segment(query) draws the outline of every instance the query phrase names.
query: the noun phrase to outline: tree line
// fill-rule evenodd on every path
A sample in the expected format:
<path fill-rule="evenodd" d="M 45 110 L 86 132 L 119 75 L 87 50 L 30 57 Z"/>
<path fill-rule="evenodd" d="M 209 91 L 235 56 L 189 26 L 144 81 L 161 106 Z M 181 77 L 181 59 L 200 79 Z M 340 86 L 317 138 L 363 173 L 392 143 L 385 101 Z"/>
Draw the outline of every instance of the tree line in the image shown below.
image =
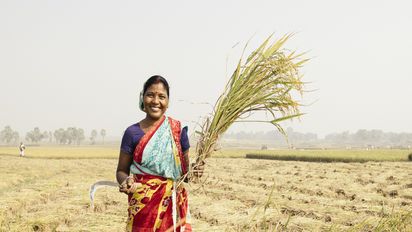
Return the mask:
<path fill-rule="evenodd" d="M 354 146 L 363 147 L 372 146 L 376 147 L 395 146 L 412 147 L 412 133 L 402 133 L 384 132 L 381 130 L 369 130 L 361 129 L 353 133 L 346 131 L 338 133 L 327 134 L 324 138 L 319 138 L 316 133 L 303 133 L 295 131 L 291 128 L 286 128 L 287 140 L 283 135 L 277 131 L 257 132 L 238 132 L 227 133 L 222 137 L 228 139 L 259 141 L 270 141 L 270 144 L 282 146 L 287 145 L 287 141 L 295 146 L 311 146 L 328 145 L 336 147 L 343 147 Z M 85 131 L 81 128 L 73 127 L 55 129 L 55 131 L 41 131 L 39 127 L 35 127 L 34 129 L 26 133 L 24 138 L 26 142 L 37 144 L 41 142 L 45 142 L 58 144 L 75 145 L 79 145 L 87 141 L 91 144 L 96 144 L 99 135 L 103 144 L 106 136 L 106 130 L 102 128 L 99 132 L 94 128 L 86 139 Z M 5 126 L 0 132 L 0 142 L 7 144 L 16 144 L 23 140 L 17 131 L 13 130 L 10 126 Z"/>
<path fill-rule="evenodd" d="M 224 138 L 229 139 L 259 141 L 266 141 L 275 146 L 284 146 L 289 144 L 304 147 L 319 146 L 342 147 L 412 147 L 412 133 L 401 133 L 385 132 L 381 130 L 372 130 L 360 129 L 353 133 L 346 131 L 338 133 L 332 133 L 328 134 L 323 138 L 319 138 L 317 134 L 313 133 L 303 133 L 295 131 L 291 128 L 286 129 L 287 138 L 277 131 L 257 132 L 245 132 L 243 131 L 239 132 L 225 133 Z"/>
<path fill-rule="evenodd" d="M 54 131 L 46 131 L 48 130 L 41 131 L 39 127 L 35 127 L 34 129 L 27 132 L 24 138 L 26 142 L 37 144 L 43 142 L 71 145 L 80 145 L 86 141 L 86 137 L 84 129 L 75 127 L 61 128 L 57 129 Z M 15 144 L 23 140 L 20 136 L 18 132 L 14 130 L 9 126 L 5 126 L 0 132 L 0 142 L 8 144 Z M 103 144 L 106 136 L 106 130 L 101 128 L 100 133 L 95 129 L 93 129 L 90 134 L 88 138 L 90 144 L 94 145 L 97 141 L 97 137 L 100 135 Z"/>

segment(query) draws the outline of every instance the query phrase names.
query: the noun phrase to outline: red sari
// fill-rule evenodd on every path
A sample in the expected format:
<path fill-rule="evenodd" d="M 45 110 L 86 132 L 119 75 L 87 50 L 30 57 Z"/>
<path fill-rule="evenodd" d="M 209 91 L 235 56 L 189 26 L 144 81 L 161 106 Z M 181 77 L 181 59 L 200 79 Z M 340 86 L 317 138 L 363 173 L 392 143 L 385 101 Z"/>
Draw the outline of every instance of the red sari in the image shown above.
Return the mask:
<path fill-rule="evenodd" d="M 190 215 L 188 209 L 188 201 L 187 192 L 182 183 L 173 191 L 176 184 L 176 180 L 157 175 L 150 174 L 146 173 L 137 167 L 141 173 L 134 174 L 135 181 L 140 183 L 144 186 L 133 194 L 129 194 L 129 201 L 127 231 L 138 232 L 157 232 L 168 231 L 187 232 L 192 231 L 189 223 L 190 219 Z M 166 118 L 165 116 L 162 121 L 153 129 L 145 134 L 140 140 L 135 149 L 133 159 L 135 163 L 135 167 L 140 165 L 144 154 L 143 152 L 152 137 L 163 123 L 169 123 L 172 141 L 175 145 L 177 163 L 181 165 L 182 174 L 187 172 L 184 158 L 180 143 L 180 132 L 181 134 L 180 122 L 167 117 L 168 122 L 164 122 Z"/>

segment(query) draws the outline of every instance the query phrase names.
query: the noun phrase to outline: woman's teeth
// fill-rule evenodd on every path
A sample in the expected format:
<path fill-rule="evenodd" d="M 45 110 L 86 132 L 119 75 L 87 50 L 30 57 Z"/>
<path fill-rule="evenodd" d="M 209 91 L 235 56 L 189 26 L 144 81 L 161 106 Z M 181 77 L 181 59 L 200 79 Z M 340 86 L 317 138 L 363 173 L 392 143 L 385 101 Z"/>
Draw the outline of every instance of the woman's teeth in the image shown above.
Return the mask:
<path fill-rule="evenodd" d="M 160 109 L 159 107 L 151 107 L 151 110 L 156 112 L 157 111 L 161 110 Z"/>

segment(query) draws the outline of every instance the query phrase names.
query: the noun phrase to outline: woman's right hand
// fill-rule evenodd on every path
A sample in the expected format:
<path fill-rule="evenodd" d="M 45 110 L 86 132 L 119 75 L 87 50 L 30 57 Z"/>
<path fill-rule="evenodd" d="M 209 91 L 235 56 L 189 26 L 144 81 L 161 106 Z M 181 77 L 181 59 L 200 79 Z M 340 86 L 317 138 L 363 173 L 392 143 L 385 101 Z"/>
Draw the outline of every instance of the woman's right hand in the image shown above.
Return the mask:
<path fill-rule="evenodd" d="M 131 194 L 137 192 L 142 186 L 142 184 L 134 181 L 134 179 L 132 175 L 130 176 L 128 176 L 119 186 L 119 191 L 127 194 Z"/>

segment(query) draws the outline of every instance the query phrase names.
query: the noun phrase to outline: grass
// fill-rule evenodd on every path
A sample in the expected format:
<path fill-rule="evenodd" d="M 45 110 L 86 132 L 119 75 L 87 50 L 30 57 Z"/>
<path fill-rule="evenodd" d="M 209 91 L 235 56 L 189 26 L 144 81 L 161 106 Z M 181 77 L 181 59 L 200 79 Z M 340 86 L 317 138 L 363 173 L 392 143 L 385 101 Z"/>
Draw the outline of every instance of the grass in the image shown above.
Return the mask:
<path fill-rule="evenodd" d="M 378 221 L 374 220 L 366 220 L 358 224 L 347 230 L 347 232 L 368 231 L 378 232 L 391 231 L 412 231 L 412 211 L 402 211 L 400 212 L 394 212 L 387 216 L 383 217 Z M 342 231 L 340 228 L 335 231 Z"/>
<path fill-rule="evenodd" d="M 217 159 L 211 158 L 206 165 L 205 189 L 198 184 L 191 185 L 191 207 L 195 230 L 200 231 L 252 231 L 292 230 L 302 228 L 309 231 L 322 230 L 333 225 L 339 231 L 361 231 L 371 227 L 375 231 L 410 231 L 410 212 L 412 205 L 412 184 L 410 180 L 411 173 L 409 163 L 404 162 L 354 163 L 347 164 L 341 163 L 316 163 L 249 160 L 241 159 L 246 153 L 259 151 L 232 149 L 217 151 L 212 157 L 222 157 Z M 28 147 L 26 159 L 18 157 L 18 150 L 14 147 L 0 147 L 0 231 L 120 231 L 124 229 L 127 212 L 127 197 L 114 188 L 102 188 L 96 194 L 94 211 L 91 209 L 88 193 L 90 185 L 99 180 L 115 180 L 118 147 L 55 147 Z M 363 156 L 370 155 L 376 158 L 403 154 L 407 157 L 402 150 L 349 151 L 320 151 L 269 150 L 261 152 L 269 154 L 275 152 L 281 154 L 296 153 L 310 155 L 318 151 L 331 156 L 335 154 L 348 155 L 352 152 Z M 385 201 L 385 209 L 395 205 L 395 211 L 385 211 L 384 217 L 378 216 Z M 392 197 L 388 192 L 396 190 L 399 195 Z M 332 217 L 332 222 L 324 222 L 327 215 Z M 258 212 L 253 221 L 248 221 L 256 211 Z M 347 222 L 352 222 L 354 226 L 347 227 Z M 233 159 L 227 157 L 238 157 Z"/>
<path fill-rule="evenodd" d="M 265 159 L 299 161 L 328 162 L 355 162 L 378 161 L 407 161 L 408 159 L 407 151 L 399 149 L 388 149 L 366 150 L 289 150 L 285 149 L 281 150 L 252 150 L 230 149 L 218 151 L 214 155 L 215 157 L 246 158 Z"/>
<path fill-rule="evenodd" d="M 363 220 L 364 221 L 352 226 L 348 229 L 334 224 L 328 230 L 324 229 L 322 230 L 333 232 L 344 231 L 349 232 L 368 231 L 373 232 L 396 231 L 412 231 L 412 210 L 407 211 L 392 212 L 391 214 L 383 216 L 377 222 L 376 218 Z M 238 225 L 234 230 L 229 228 L 227 231 L 265 231 L 265 232 L 269 231 L 273 232 L 280 231 L 295 231 L 297 228 L 287 228 L 291 218 L 290 214 L 284 222 L 280 220 L 267 220 L 265 213 L 267 208 L 269 208 L 271 203 L 271 199 L 273 192 L 273 187 L 265 203 L 258 207 L 255 213 L 248 222 Z"/>
<path fill-rule="evenodd" d="M 412 159 L 412 153 L 408 155 L 408 151 L 399 149 L 387 149 L 365 150 L 290 150 L 286 149 L 270 150 L 236 149 L 222 149 L 213 153 L 213 157 L 226 158 L 253 158 L 281 160 L 300 161 L 331 162 L 355 162 L 378 161 L 406 161 Z M 66 146 L 37 146 L 26 148 L 26 158 L 55 159 L 118 159 L 119 148 L 116 146 L 101 147 L 97 146 L 82 146 L 78 147 Z M 19 156 L 18 149 L 15 147 L 0 147 L 0 156 Z M 192 158 L 195 155 L 191 154 Z"/>
<path fill-rule="evenodd" d="M 119 147 L 115 146 L 104 147 L 94 146 L 35 146 L 31 147 L 27 147 L 25 154 L 26 158 L 31 158 L 64 159 L 117 159 L 119 154 Z M 17 147 L 0 147 L 0 155 L 7 156 L 18 156 L 19 152 Z"/>
<path fill-rule="evenodd" d="M 401 155 L 401 156 L 394 157 L 390 154 L 386 156 L 376 156 L 375 154 L 371 155 L 367 154 L 355 155 L 353 153 L 344 157 L 342 153 L 337 153 L 331 156 L 327 154 L 328 155 L 316 154 L 309 154 L 295 155 L 297 154 L 289 155 L 267 154 L 246 154 L 245 158 L 252 159 L 280 160 L 289 161 L 293 161 L 316 162 L 323 162 L 327 163 L 336 162 L 342 162 L 346 163 L 353 162 L 360 162 L 362 163 L 370 161 L 407 161 L 406 157 Z M 340 152 L 342 151 L 337 151 Z"/>
<path fill-rule="evenodd" d="M 30 159 L 7 156 L 0 156 L 0 177 L 1 181 L 0 186 L 0 231 L 66 231 L 63 229 L 69 227 L 71 231 L 108 231 L 112 230 L 119 231 L 124 228 L 126 215 L 127 199 L 125 195 L 119 194 L 117 188 L 103 188 L 96 195 L 96 211 L 91 211 L 88 191 L 91 184 L 98 180 L 115 180 L 116 163 L 114 159 L 73 159 L 72 155 L 69 159 Z"/>

